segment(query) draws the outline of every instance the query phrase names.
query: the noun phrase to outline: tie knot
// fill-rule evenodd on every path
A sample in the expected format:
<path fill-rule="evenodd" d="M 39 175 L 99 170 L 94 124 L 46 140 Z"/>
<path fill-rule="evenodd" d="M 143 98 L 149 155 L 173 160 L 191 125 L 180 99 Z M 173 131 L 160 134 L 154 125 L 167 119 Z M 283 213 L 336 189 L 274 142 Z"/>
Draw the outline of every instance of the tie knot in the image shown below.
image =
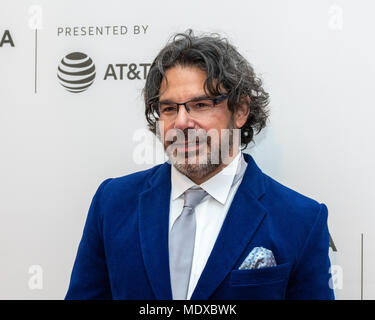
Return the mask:
<path fill-rule="evenodd" d="M 184 207 L 189 207 L 193 209 L 194 209 L 197 204 L 207 195 L 207 192 L 201 188 L 200 187 L 198 188 L 191 188 L 185 191 L 184 196 Z"/>

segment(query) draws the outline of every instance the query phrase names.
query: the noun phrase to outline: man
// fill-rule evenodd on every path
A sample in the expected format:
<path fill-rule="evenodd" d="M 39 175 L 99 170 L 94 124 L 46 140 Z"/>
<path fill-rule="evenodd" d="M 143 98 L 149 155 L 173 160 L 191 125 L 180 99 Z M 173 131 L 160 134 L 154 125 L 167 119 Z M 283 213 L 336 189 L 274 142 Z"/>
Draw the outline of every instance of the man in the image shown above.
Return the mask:
<path fill-rule="evenodd" d="M 146 116 L 150 129 L 161 139 L 170 161 L 147 170 L 122 177 L 105 180 L 98 189 L 92 201 L 74 265 L 66 299 L 296 299 L 334 299 L 333 291 L 329 286 L 329 236 L 327 224 L 327 207 L 280 184 L 262 172 L 250 155 L 242 153 L 239 146 L 246 147 L 253 139 L 254 134 L 265 126 L 268 114 L 268 96 L 250 64 L 224 39 L 217 35 L 197 36 L 189 31 L 177 35 L 161 50 L 151 66 L 144 89 Z"/>

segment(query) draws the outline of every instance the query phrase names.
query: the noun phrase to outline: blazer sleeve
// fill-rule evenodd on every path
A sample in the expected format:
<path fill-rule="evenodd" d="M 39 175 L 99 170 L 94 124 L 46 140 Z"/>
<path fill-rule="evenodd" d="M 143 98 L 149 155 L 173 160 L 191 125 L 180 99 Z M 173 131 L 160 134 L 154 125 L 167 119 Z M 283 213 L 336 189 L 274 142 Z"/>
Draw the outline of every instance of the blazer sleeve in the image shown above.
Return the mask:
<path fill-rule="evenodd" d="M 101 205 L 104 189 L 111 179 L 108 179 L 101 183 L 92 200 L 85 224 L 82 237 L 79 245 L 70 280 L 69 288 L 65 297 L 66 300 L 103 299 L 110 299 L 112 298 L 106 263 L 102 232 L 102 226 Z"/>
<path fill-rule="evenodd" d="M 295 266 L 291 273 L 286 294 L 286 299 L 327 300 L 334 300 L 334 293 L 329 284 L 330 277 L 329 268 L 330 270 L 329 247 L 329 234 L 327 222 L 328 212 L 326 205 L 322 204 L 313 225 L 307 237 L 301 253 L 297 259 Z"/>

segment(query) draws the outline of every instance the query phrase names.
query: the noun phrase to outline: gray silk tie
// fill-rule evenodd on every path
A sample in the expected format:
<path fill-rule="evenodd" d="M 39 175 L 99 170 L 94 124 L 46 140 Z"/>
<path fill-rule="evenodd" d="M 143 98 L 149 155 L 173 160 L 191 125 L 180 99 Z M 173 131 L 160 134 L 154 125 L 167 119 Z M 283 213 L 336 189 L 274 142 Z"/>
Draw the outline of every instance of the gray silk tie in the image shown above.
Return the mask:
<path fill-rule="evenodd" d="M 194 209 L 199 202 L 207 195 L 206 191 L 199 187 L 193 187 L 185 191 L 184 196 L 184 206 L 181 214 L 175 221 L 170 232 L 169 247 L 170 271 L 173 300 L 186 300 L 190 278 L 192 263 L 194 250 L 196 225 Z M 242 155 L 233 181 L 232 186 L 234 186 L 242 177 L 246 170 L 247 164 Z"/>
<path fill-rule="evenodd" d="M 207 193 L 206 191 L 199 187 L 197 188 L 191 188 L 185 191 L 184 196 L 184 206 L 181 214 L 175 221 L 170 233 L 169 249 L 170 255 L 170 267 L 173 300 L 182 300 L 186 299 L 190 277 L 194 248 L 196 224 L 194 210 L 195 206 L 204 198 Z"/>

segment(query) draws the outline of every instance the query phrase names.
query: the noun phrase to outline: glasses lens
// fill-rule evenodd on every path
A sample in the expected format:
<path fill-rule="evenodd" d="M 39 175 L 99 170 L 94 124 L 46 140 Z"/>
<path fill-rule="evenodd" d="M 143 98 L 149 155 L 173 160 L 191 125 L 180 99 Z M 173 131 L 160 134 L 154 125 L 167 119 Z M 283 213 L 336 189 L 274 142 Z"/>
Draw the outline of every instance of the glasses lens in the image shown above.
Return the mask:
<path fill-rule="evenodd" d="M 175 104 L 169 104 L 159 103 L 158 107 L 159 107 L 160 118 L 161 117 L 165 117 L 167 118 L 175 116 L 177 112 L 177 105 Z"/>
<path fill-rule="evenodd" d="M 200 116 L 206 114 L 211 110 L 212 110 L 214 106 L 214 102 L 213 101 L 209 99 L 204 99 L 206 100 L 200 100 L 187 103 L 187 105 L 190 111 L 190 115 L 194 117 Z"/>

